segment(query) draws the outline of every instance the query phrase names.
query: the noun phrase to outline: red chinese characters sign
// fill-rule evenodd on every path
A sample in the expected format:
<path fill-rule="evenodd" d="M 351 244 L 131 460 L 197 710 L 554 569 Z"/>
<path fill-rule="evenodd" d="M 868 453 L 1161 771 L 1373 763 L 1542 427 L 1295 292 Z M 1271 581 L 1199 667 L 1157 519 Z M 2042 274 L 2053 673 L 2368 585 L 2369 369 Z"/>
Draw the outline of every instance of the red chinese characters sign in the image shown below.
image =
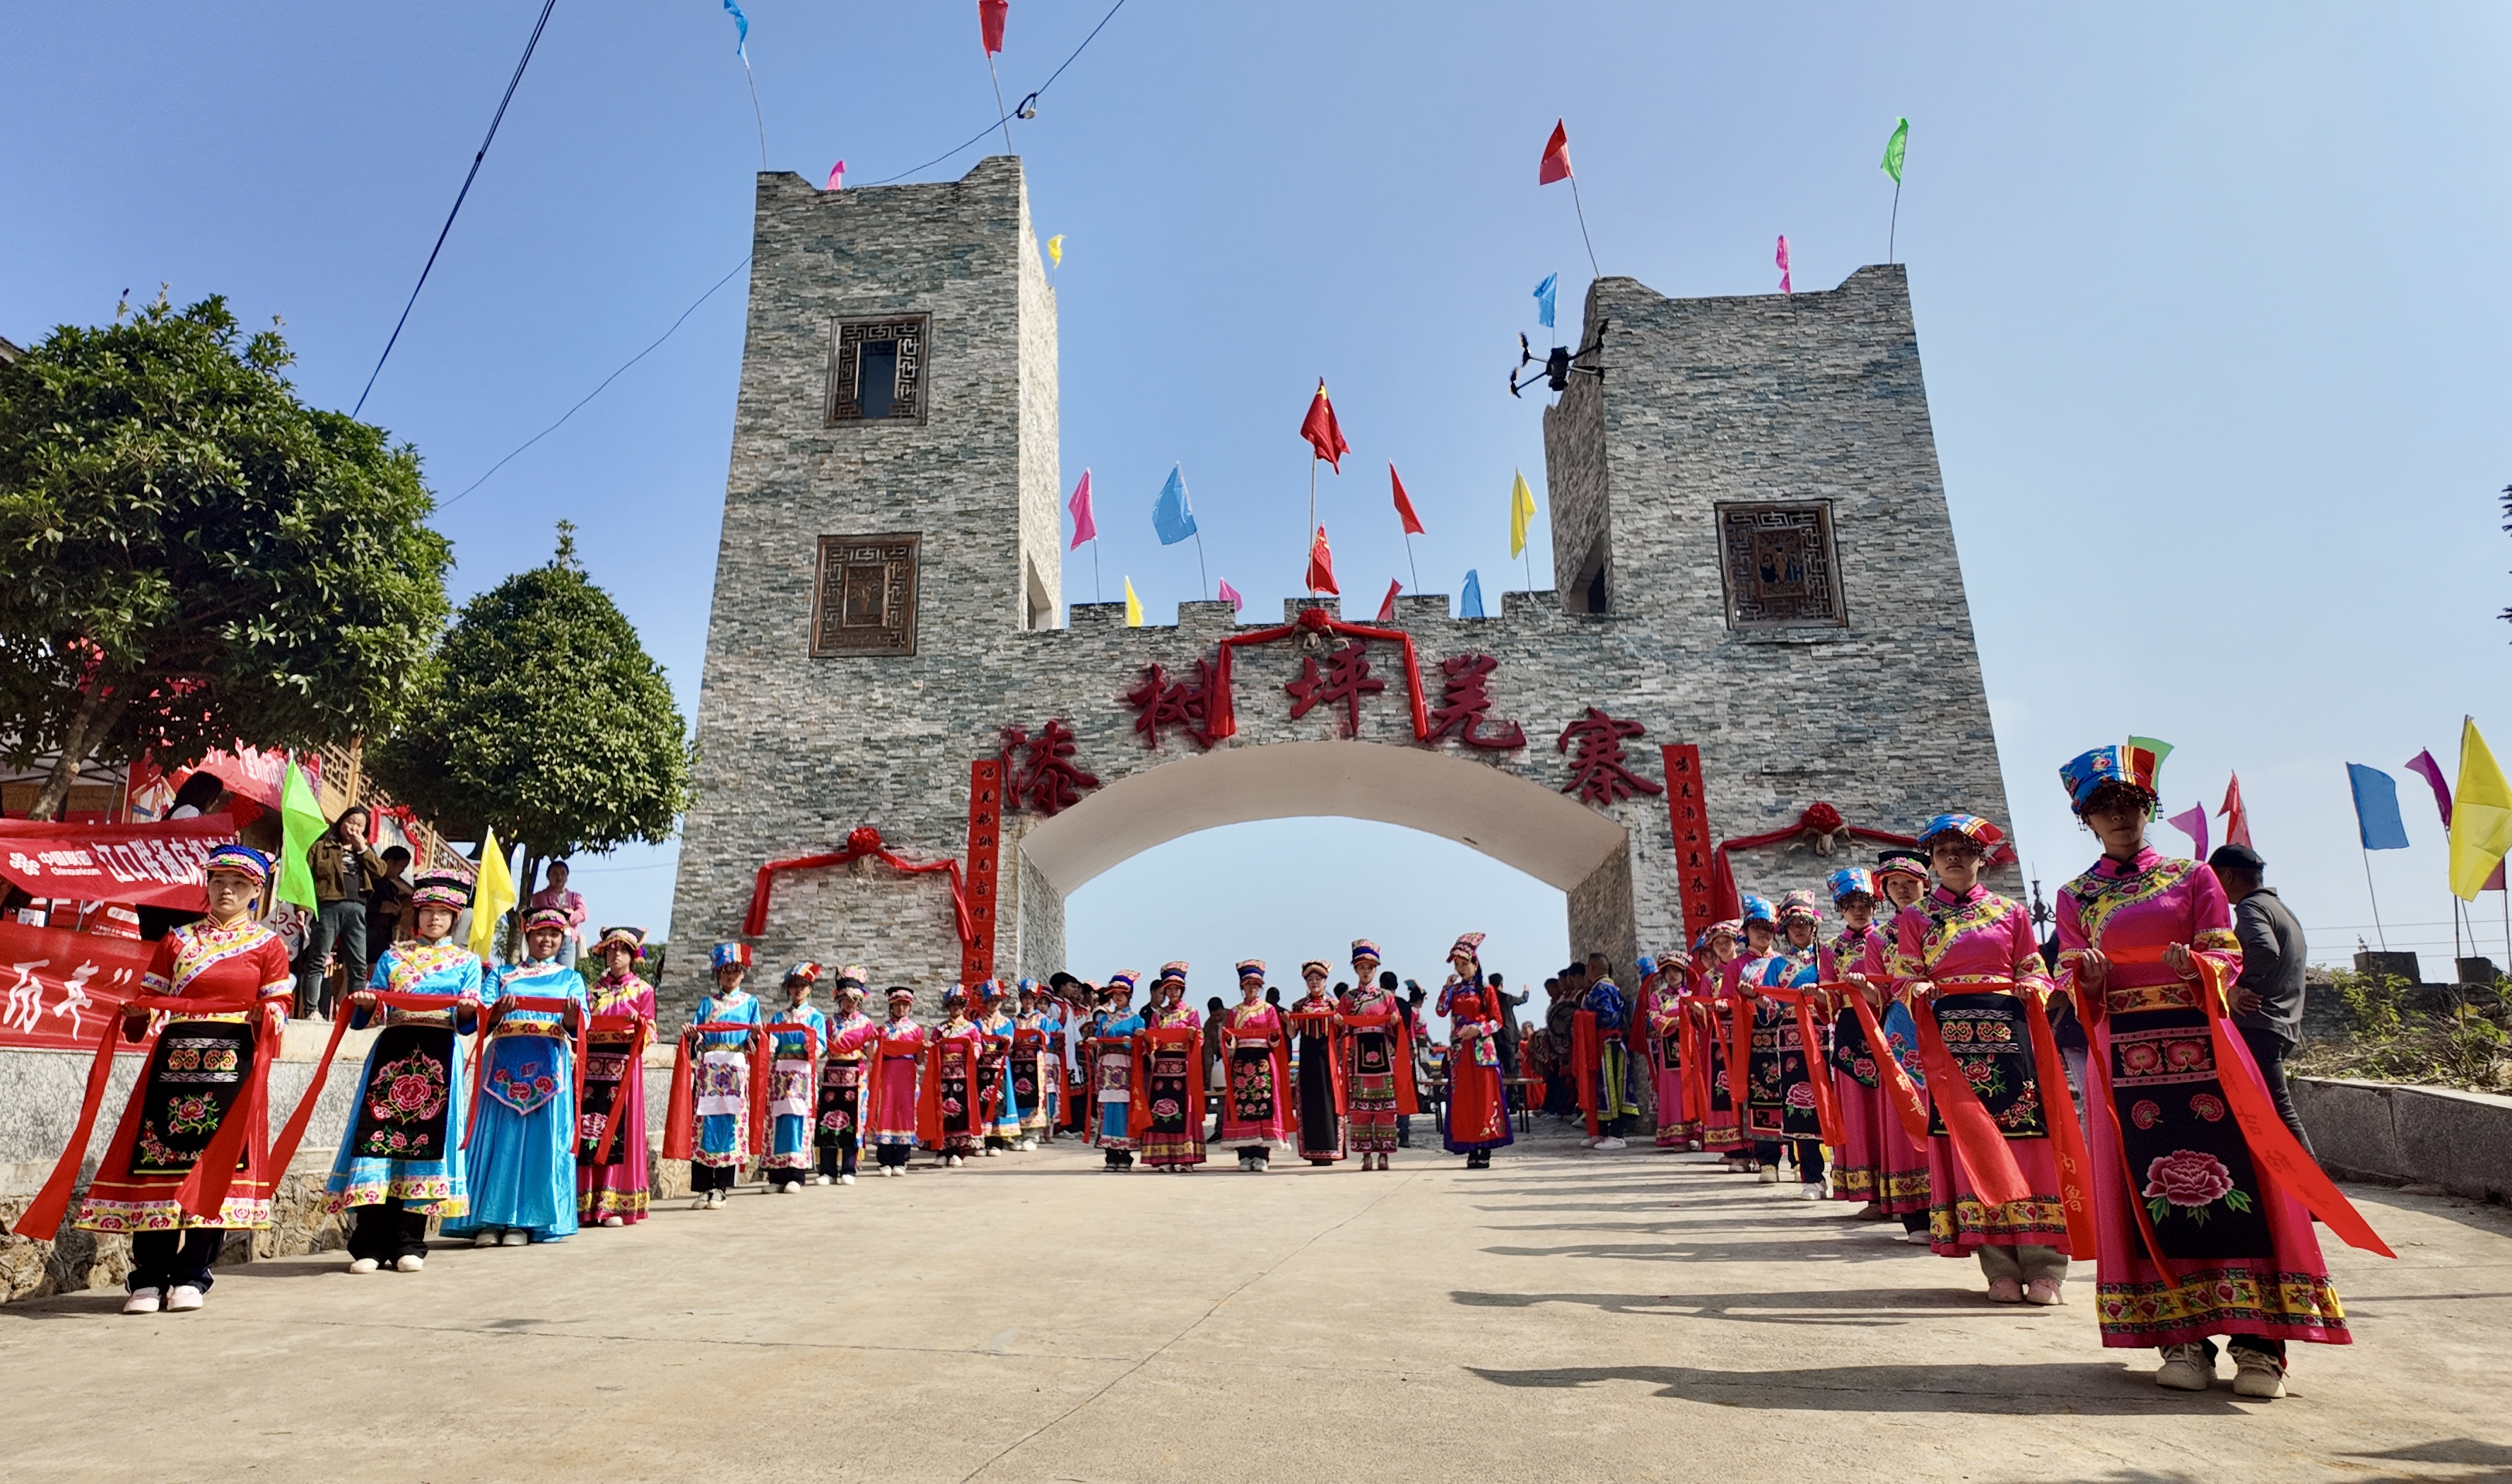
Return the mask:
<path fill-rule="evenodd" d="M 1691 744 L 1666 744 L 1662 749 L 1671 828 L 1678 866 L 1678 883 L 1687 943 L 1701 933 L 1714 918 L 1713 841 L 1707 824 L 1699 747 Z"/>
<path fill-rule="evenodd" d="M 971 765 L 970 801 L 965 872 L 965 905 L 969 927 L 962 940 L 962 983 L 972 986 L 993 976 L 996 939 L 997 883 L 1000 849 L 1004 763 L 999 760 L 975 760 Z"/>
<path fill-rule="evenodd" d="M 140 979 L 154 955 L 154 946 L 144 941 L 0 921 L 0 1047 L 91 1051 L 123 1001 L 141 991 Z M 137 1052 L 140 1043 L 126 1043 L 117 1049 Z"/>
<path fill-rule="evenodd" d="M 212 848 L 237 839 L 232 818 L 220 814 L 175 821 L 131 825 L 86 824 L 0 819 L 0 876 L 35 897 L 156 906 L 195 912 L 205 909 L 201 865 Z"/>
<path fill-rule="evenodd" d="M 1641 793 L 1655 795 L 1664 792 L 1664 786 L 1634 773 L 1623 746 L 1624 739 L 1644 735 L 1644 724 L 1634 720 L 1613 718 L 1592 705 L 1561 730 L 1555 749 L 1570 756 L 1571 778 L 1560 791 L 1577 795 L 1583 801 L 1606 807 Z"/>

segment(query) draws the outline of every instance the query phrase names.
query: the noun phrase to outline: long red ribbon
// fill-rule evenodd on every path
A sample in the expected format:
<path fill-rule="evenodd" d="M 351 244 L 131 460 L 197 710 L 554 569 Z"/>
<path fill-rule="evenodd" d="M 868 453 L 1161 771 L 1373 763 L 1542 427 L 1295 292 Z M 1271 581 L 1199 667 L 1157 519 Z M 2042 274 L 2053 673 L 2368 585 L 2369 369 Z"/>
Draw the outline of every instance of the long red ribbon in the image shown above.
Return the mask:
<path fill-rule="evenodd" d="M 1600 1125 L 1598 1107 L 1601 1055 L 1600 1034 L 1594 1013 L 1584 1009 L 1573 1012 L 1573 1072 L 1578 1101 L 1590 1138 L 1599 1137 Z"/>
<path fill-rule="evenodd" d="M 676 1054 L 674 1075 L 667 1110 L 662 1157 L 682 1160 L 692 1158 L 695 1117 L 692 1070 L 701 1053 L 694 1050 L 694 1038 L 698 1035 L 740 1033 L 747 1038 L 751 1067 L 746 1098 L 751 1148 L 758 1151 L 764 1138 L 767 1037 L 765 1027 L 747 1022 L 708 1023 L 687 1026 Z"/>
<path fill-rule="evenodd" d="M 1838 1151 L 1845 1143 L 1836 1097 L 1826 1069 L 1821 1066 L 1820 1040 L 1813 1017 L 1815 995 L 1807 990 L 1768 987 L 1760 992 L 1777 1002 L 1791 1006 L 1797 1025 L 1824 1141 Z"/>
<path fill-rule="evenodd" d="M 475 1040 L 471 1062 L 471 1083 L 468 1116 L 460 1145 L 467 1150 L 478 1127 L 478 1109 L 484 1081 L 483 1072 L 488 1043 L 495 1037 L 492 1027 L 485 1027 Z M 501 1020 L 510 1011 L 563 1014 L 582 1009 L 578 1002 L 567 997 L 522 996 L 498 998 L 486 1006 Z M 584 1017 L 578 1015 L 574 1038 L 573 1113 L 580 1118 L 582 1103 L 584 1065 L 588 1035 Z M 510 1035 L 534 1035 L 557 1041 L 566 1037 L 539 1027 L 527 1031 L 520 1026 Z"/>
<path fill-rule="evenodd" d="M 1915 1085 L 1910 1082 L 1899 1060 L 1891 1054 L 1888 1041 L 1864 995 L 1855 986 L 1841 985 L 1870 1047 L 1898 1121 L 1912 1144 L 1923 1151 L 1928 1143 L 1928 1113 Z"/>
<path fill-rule="evenodd" d="M 1945 1123 L 1955 1156 L 1975 1191 L 1985 1204 L 1999 1206 L 2025 1199 L 2032 1193 L 2002 1133 L 1942 1040 L 1932 1001 L 1914 996 L 1910 1003 L 1932 1100 Z"/>
<path fill-rule="evenodd" d="M 648 1024 L 642 1016 L 594 1015 L 587 1018 L 587 1052 L 592 1034 L 616 1035 L 624 1032 L 631 1037 L 625 1054 L 620 1092 L 614 1094 L 611 1108 L 606 1114 L 603 1141 L 596 1152 L 596 1166 L 610 1164 L 618 1142 L 618 1130 L 626 1105 L 626 1077 L 642 1075 L 642 1054 L 648 1037 Z M 579 1118 L 581 1114 L 585 1071 L 580 1058 L 577 1078 Z"/>

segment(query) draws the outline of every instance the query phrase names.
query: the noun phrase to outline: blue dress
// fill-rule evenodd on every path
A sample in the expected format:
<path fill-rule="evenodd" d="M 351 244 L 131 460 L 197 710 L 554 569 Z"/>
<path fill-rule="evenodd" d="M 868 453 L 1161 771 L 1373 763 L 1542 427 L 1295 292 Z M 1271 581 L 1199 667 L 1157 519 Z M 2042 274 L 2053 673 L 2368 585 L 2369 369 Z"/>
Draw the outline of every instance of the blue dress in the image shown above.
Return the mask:
<path fill-rule="evenodd" d="M 762 1167 L 810 1172 L 816 1162 L 813 1130 L 816 1081 L 811 1039 L 799 1029 L 772 1034 L 768 1096 L 767 1147 Z M 777 1027 L 809 1027 L 824 1056 L 831 1035 L 831 1019 L 816 1006 L 806 1005 L 781 1009 L 768 1024 Z"/>
<path fill-rule="evenodd" d="M 466 1154 L 471 1194 L 470 1214 L 442 1228 L 446 1235 L 460 1236 L 488 1229 L 524 1230 L 537 1242 L 560 1240 L 577 1230 L 574 1085 L 574 1048 L 560 1013 L 515 1009 L 498 1020 L 482 1060 L 479 1114 Z M 588 996 L 582 977 L 563 960 L 543 960 L 500 967 L 488 1003 L 516 997 L 568 999 L 583 1005 Z"/>
<path fill-rule="evenodd" d="M 739 1167 L 750 1158 L 748 1113 L 750 1049 L 748 1038 L 739 1032 L 707 1033 L 694 1038 L 699 1064 L 693 1074 L 698 1127 L 691 1162 L 709 1167 Z M 692 1023 L 739 1023 L 757 1026 L 765 1022 L 758 997 L 738 990 L 728 996 L 709 996 L 701 999 Z"/>
<path fill-rule="evenodd" d="M 463 1140 L 468 1093 L 455 1033 L 475 1023 L 482 977 L 481 960 L 463 945 L 450 941 L 398 943 L 376 961 L 367 988 L 415 994 L 458 996 L 474 1003 L 462 1009 L 415 1012 L 380 1006 L 382 1028 L 362 1070 L 347 1127 L 327 1183 L 327 1209 L 334 1212 L 398 1199 L 406 1209 L 424 1210 L 449 1219 L 462 1215 L 469 1207 Z M 371 1022 L 369 1012 L 354 1011 L 351 1029 L 365 1029 Z"/>
<path fill-rule="evenodd" d="M 1130 1052 L 1101 1055 L 1095 1069 L 1093 1095 L 1098 1099 L 1095 1122 L 1101 1147 L 1129 1152 L 1133 1142 L 1128 1127 L 1134 1068 Z M 1090 1033 L 1095 1037 L 1132 1037 L 1146 1029 L 1142 1016 L 1130 1013 L 1120 1017 L 1096 1017 Z"/>

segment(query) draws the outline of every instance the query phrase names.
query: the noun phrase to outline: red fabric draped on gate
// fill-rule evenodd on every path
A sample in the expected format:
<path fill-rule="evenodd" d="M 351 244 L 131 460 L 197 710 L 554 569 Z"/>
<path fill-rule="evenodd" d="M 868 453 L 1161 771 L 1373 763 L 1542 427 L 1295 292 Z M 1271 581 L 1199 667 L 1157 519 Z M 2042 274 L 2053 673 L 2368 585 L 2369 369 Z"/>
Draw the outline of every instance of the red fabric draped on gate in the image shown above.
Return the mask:
<path fill-rule="evenodd" d="M 1731 839 L 1719 842 L 1712 851 L 1712 886 L 1717 919 L 1729 919 L 1741 916 L 1741 897 L 1729 859 L 1729 851 L 1797 841 L 1827 854 L 1829 844 L 1841 836 L 1887 844 L 1911 845 L 1918 843 L 1912 837 L 1847 824 L 1834 805 L 1819 801 L 1806 807 L 1795 825 L 1760 835 Z M 2017 858 L 2010 844 L 2001 843 L 1990 856 L 1990 864 L 2005 864 Z"/>
<path fill-rule="evenodd" d="M 841 866 L 865 858 L 877 859 L 903 873 L 914 875 L 946 873 L 950 880 L 956 928 L 963 949 L 975 940 L 975 924 L 967 904 L 959 861 L 953 860 L 920 863 L 910 861 L 887 849 L 877 828 L 866 825 L 850 831 L 844 849 L 833 852 L 769 861 L 759 869 L 742 931 L 745 936 L 756 937 L 765 934 L 774 873 Z"/>
<path fill-rule="evenodd" d="M 1328 633 L 1360 640 L 1392 643 L 1399 645 L 1408 686 L 1412 725 L 1418 740 L 1428 740 L 1430 729 L 1428 712 L 1413 640 L 1408 633 L 1345 622 L 1316 607 L 1303 609 L 1295 623 L 1274 626 L 1225 638 L 1219 644 L 1207 722 L 1210 735 L 1217 740 L 1236 734 L 1232 685 L 1233 653 L 1237 646 L 1275 643 L 1302 632 Z"/>

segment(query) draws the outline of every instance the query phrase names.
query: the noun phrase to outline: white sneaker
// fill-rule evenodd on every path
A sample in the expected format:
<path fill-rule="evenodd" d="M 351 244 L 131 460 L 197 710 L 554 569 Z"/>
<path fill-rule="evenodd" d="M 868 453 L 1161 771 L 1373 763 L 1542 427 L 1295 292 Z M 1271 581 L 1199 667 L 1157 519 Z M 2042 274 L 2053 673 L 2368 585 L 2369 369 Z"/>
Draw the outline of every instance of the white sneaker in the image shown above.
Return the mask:
<path fill-rule="evenodd" d="M 519 1229 L 507 1229 L 502 1235 L 500 1245 L 511 1247 L 529 1246 L 531 1241 L 530 1233 L 527 1230 Z"/>
<path fill-rule="evenodd" d="M 196 1310 L 202 1308 L 205 1302 L 205 1294 L 201 1288 L 190 1285 L 176 1285 L 166 1297 L 164 1307 L 167 1311 L 176 1312 Z"/>
<path fill-rule="evenodd" d="M 1825 1193 L 1823 1186 L 1819 1183 L 1802 1183 L 1799 1188 L 1799 1198 L 1809 1201 L 1818 1201 L 1824 1198 Z"/>
<path fill-rule="evenodd" d="M 2286 1395 L 2283 1365 L 2270 1355 L 2245 1348 L 2232 1350 L 2237 1369 L 2232 1387 L 2236 1394 L 2247 1398 L 2273 1399 Z M 182 1307 L 176 1303 L 169 1303 L 170 1308 Z M 177 1295 L 189 1291 L 177 1288 Z"/>
<path fill-rule="evenodd" d="M 1579 1142 L 1581 1147 L 1591 1149 L 1597 1147 L 1601 1140 L 1601 1136 L 1590 1135 L 1582 1138 Z"/>
<path fill-rule="evenodd" d="M 2163 1387 L 2200 1392 L 2209 1388 L 2215 1378 L 2215 1358 L 2204 1344 L 2192 1343 L 2163 1347 L 2164 1362 L 2155 1375 L 2155 1382 Z"/>
<path fill-rule="evenodd" d="M 821 1174 L 815 1177 L 815 1182 L 818 1186 L 825 1187 L 833 1185 L 833 1178 L 825 1174 Z M 850 1177 L 848 1183 L 852 1183 Z"/>
<path fill-rule="evenodd" d="M 1592 1147 L 1600 1152 L 1621 1150 L 1628 1147 L 1627 1141 L 1617 1136 L 1604 1136 L 1595 1141 Z"/>
<path fill-rule="evenodd" d="M 124 1314 L 151 1314 L 159 1312 L 163 1306 L 159 1289 L 152 1287 L 135 1289 L 130 1293 L 122 1309 Z"/>
<path fill-rule="evenodd" d="M 852 1174 L 844 1174 L 838 1177 L 840 1183 L 845 1186 L 850 1187 L 856 1184 L 856 1176 Z M 829 1183 L 826 1177 L 822 1177 L 822 1184 Z"/>
<path fill-rule="evenodd" d="M 985 1157 L 996 1157 L 1001 1152 L 990 1144 L 982 1150 Z"/>
<path fill-rule="evenodd" d="M 472 1245 L 477 1248 L 499 1246 L 500 1234 L 497 1229 L 483 1229 L 474 1236 Z"/>
<path fill-rule="evenodd" d="M 693 1197 L 689 1209 L 694 1210 L 701 1210 L 708 1209 L 712 1203 L 710 1199 L 710 1192 L 698 1192 Z"/>
<path fill-rule="evenodd" d="M 613 1229 L 622 1228 L 626 1225 L 624 1218 L 617 1215 L 612 1215 L 604 1217 L 601 1223 L 602 1227 Z"/>
<path fill-rule="evenodd" d="M 394 1265 L 396 1270 L 403 1273 L 414 1273 L 423 1270 L 424 1257 L 419 1254 L 408 1254 L 397 1259 Z"/>
<path fill-rule="evenodd" d="M 726 1195 L 725 1191 L 718 1190 L 708 1192 L 708 1204 L 710 1209 L 720 1209 L 726 1203 Z"/>
<path fill-rule="evenodd" d="M 348 1265 L 348 1271 L 357 1274 L 367 1274 L 378 1271 L 380 1265 L 376 1259 L 360 1257 L 354 1260 Z"/>
<path fill-rule="evenodd" d="M 1766 1165 L 1759 1170 L 1758 1179 L 1759 1183 L 1774 1184 L 1780 1183 L 1781 1172 L 1776 1166 Z"/>

